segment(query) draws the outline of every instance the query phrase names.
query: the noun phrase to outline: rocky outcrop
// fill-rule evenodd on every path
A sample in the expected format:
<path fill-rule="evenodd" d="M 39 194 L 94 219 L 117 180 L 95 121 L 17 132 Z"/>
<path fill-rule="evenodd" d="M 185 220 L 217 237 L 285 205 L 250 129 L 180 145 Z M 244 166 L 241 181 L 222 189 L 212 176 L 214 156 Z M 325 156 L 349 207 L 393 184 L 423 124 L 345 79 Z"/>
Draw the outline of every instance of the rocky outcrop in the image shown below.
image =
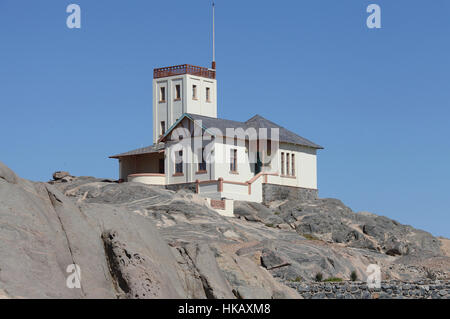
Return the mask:
<path fill-rule="evenodd" d="M 348 247 L 360 248 L 382 252 L 391 256 L 415 254 L 441 255 L 441 244 L 439 240 L 427 232 L 415 229 L 411 226 L 403 225 L 389 218 L 368 213 L 355 213 L 340 201 L 335 199 L 318 199 L 316 200 L 290 201 L 271 207 L 272 212 L 278 217 L 278 221 L 272 219 L 262 218 L 263 222 L 270 222 L 276 227 L 286 224 L 290 225 L 298 234 L 311 238 L 315 238 L 330 242 L 341 243 Z M 247 215 L 258 214 L 255 210 L 247 212 Z"/>
<path fill-rule="evenodd" d="M 384 280 L 417 281 L 429 278 L 444 280 L 449 278 L 450 258 L 441 252 L 440 241 L 427 233 L 372 214 L 354 212 L 337 200 L 329 199 L 277 202 L 267 206 L 255 203 L 235 202 L 235 218 L 226 218 L 209 209 L 204 199 L 188 191 L 174 191 L 137 183 L 116 183 L 110 180 L 90 177 L 72 177 L 68 180 L 61 179 L 46 183 L 35 183 L 19 178 L 0 162 L 0 297 L 71 298 L 299 298 L 307 297 L 298 290 L 296 285 L 309 285 L 320 272 L 324 278 L 337 277 L 348 281 L 352 272 L 364 281 L 367 265 L 376 263 L 381 267 Z M 66 282 L 70 273 L 67 267 L 73 264 L 79 265 L 81 270 L 81 288 L 68 288 Z"/>
<path fill-rule="evenodd" d="M 9 169 L 1 163 L 0 175 L 0 297 L 6 298 L 245 298 L 267 297 L 299 297 L 295 290 L 279 283 L 257 263 L 237 256 L 233 251 L 216 247 L 214 243 L 230 243 L 243 236 L 235 233 L 231 224 L 213 211 L 209 210 L 201 198 L 192 198 L 190 194 L 130 183 L 118 184 L 110 181 L 88 177 L 75 178 L 70 181 L 59 180 L 52 183 L 35 183 L 19 178 Z M 71 274 L 69 265 L 78 265 L 81 271 L 80 288 L 68 287 L 67 282 Z M 251 264 L 257 274 L 254 281 L 246 278 L 244 263 L 248 269 Z M 204 215 L 214 225 L 210 228 L 200 224 Z M 164 227 L 170 225 L 175 227 L 173 233 Z M 178 236 L 182 230 L 184 236 Z M 232 274 L 225 272 L 232 269 Z"/>
<path fill-rule="evenodd" d="M 16 184 L 18 182 L 18 178 L 14 172 L 1 162 L 0 163 L 0 179 L 2 179 L 7 182 L 12 184 Z"/>
<path fill-rule="evenodd" d="M 286 186 L 266 183 L 262 185 L 263 202 L 268 204 L 272 202 L 276 202 L 286 200 L 313 200 L 318 198 L 318 189 L 312 189 L 297 187 Z"/>
<path fill-rule="evenodd" d="M 42 183 L 32 183 L 22 179 L 15 184 L 0 180 L 0 258 L 0 286 L 6 295 L 13 297 L 38 298 L 119 298 L 123 292 L 117 289 L 118 272 L 127 281 L 129 297 L 132 293 L 146 291 L 141 285 L 148 279 L 160 278 L 152 283 L 151 292 L 157 291 L 151 297 L 181 298 L 186 296 L 177 273 L 178 264 L 166 243 L 160 237 L 151 220 L 136 214 L 130 214 L 127 210 L 106 205 L 76 205 L 53 186 Z M 81 288 L 69 288 L 66 284 L 69 275 L 67 266 L 77 264 L 81 270 Z M 132 252 L 132 258 L 129 262 L 125 259 L 124 246 L 115 240 L 108 243 L 102 233 L 107 229 L 114 229 L 116 234 L 120 234 L 120 243 L 126 243 L 127 251 Z M 112 271 L 119 259 L 128 262 L 126 266 L 117 267 L 116 271 Z M 107 256 L 108 246 L 113 254 Z"/>

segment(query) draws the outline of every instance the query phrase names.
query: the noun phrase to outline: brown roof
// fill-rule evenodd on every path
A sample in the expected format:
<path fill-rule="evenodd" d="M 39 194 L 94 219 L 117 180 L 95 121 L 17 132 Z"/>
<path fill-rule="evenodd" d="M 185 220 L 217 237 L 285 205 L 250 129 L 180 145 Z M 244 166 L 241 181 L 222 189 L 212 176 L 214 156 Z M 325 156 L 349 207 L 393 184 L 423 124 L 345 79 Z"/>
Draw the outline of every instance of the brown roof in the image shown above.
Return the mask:
<path fill-rule="evenodd" d="M 108 158 L 117 158 L 130 156 L 141 155 L 146 154 L 157 153 L 165 148 L 165 144 L 158 144 L 149 146 L 141 148 L 140 148 L 123 153 L 111 156 Z"/>

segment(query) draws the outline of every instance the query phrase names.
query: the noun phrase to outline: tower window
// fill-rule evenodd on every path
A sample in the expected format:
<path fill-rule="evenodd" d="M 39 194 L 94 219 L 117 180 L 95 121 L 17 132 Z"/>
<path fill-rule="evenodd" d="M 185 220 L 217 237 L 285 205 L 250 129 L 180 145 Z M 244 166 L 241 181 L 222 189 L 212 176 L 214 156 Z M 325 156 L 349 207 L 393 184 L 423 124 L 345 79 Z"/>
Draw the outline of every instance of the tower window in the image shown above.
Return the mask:
<path fill-rule="evenodd" d="M 206 89 L 206 102 L 211 102 L 210 95 L 210 89 L 208 86 Z"/>
<path fill-rule="evenodd" d="M 161 121 L 161 135 L 164 135 L 166 131 L 166 128 L 165 121 Z"/>
<path fill-rule="evenodd" d="M 192 97 L 195 101 L 197 98 L 197 85 L 193 85 L 192 88 Z"/>
<path fill-rule="evenodd" d="M 181 85 L 177 84 L 175 87 L 175 98 L 176 100 L 180 100 L 181 98 Z"/>
<path fill-rule="evenodd" d="M 166 98 L 166 92 L 165 87 L 161 86 L 163 87 L 160 87 L 160 92 L 159 101 L 161 102 L 165 102 Z"/>

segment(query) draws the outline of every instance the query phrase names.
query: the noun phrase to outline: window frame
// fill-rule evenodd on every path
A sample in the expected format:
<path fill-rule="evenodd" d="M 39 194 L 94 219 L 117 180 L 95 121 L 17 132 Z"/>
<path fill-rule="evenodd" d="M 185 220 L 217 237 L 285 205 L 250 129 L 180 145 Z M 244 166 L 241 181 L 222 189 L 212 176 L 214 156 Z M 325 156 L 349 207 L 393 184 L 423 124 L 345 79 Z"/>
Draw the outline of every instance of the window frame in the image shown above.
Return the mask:
<path fill-rule="evenodd" d="M 211 91 L 210 87 L 206 87 L 205 94 L 205 96 L 206 94 L 205 99 L 207 103 L 211 103 Z"/>
<path fill-rule="evenodd" d="M 290 153 L 286 153 L 286 174 L 284 175 L 288 176 L 291 176 L 290 167 Z"/>
<path fill-rule="evenodd" d="M 165 121 L 161 121 L 160 124 L 160 136 L 164 135 L 166 132 L 166 123 Z"/>
<path fill-rule="evenodd" d="M 183 176 L 184 174 L 183 165 L 184 167 L 183 158 L 183 151 L 181 150 L 177 152 L 180 159 L 181 157 L 181 161 L 177 163 L 176 161 L 175 164 L 175 171 L 173 175 L 176 176 Z"/>
<path fill-rule="evenodd" d="M 177 101 L 181 100 L 181 84 L 176 84 L 175 87 L 175 96 L 174 100 Z"/>
<path fill-rule="evenodd" d="M 238 161 L 237 159 L 238 155 L 238 151 L 236 148 L 232 148 L 231 150 L 230 148 L 230 173 L 237 174 L 238 172 L 238 165 L 237 167 Z"/>
<path fill-rule="evenodd" d="M 295 177 L 296 175 L 296 170 L 295 159 L 295 155 L 293 152 L 291 155 L 291 176 Z"/>
<path fill-rule="evenodd" d="M 160 86 L 159 95 L 159 102 L 161 103 L 165 103 L 166 101 L 166 87 L 164 86 Z"/>
<path fill-rule="evenodd" d="M 192 99 L 194 100 L 198 100 L 198 95 L 197 88 L 198 88 L 196 84 L 193 84 L 192 87 Z"/>
<path fill-rule="evenodd" d="M 200 160 L 197 167 L 197 171 L 196 174 L 208 173 L 207 172 L 207 165 L 206 160 L 204 156 L 204 152 L 205 148 L 204 147 L 200 149 L 199 149 L 201 153 L 201 163 Z"/>

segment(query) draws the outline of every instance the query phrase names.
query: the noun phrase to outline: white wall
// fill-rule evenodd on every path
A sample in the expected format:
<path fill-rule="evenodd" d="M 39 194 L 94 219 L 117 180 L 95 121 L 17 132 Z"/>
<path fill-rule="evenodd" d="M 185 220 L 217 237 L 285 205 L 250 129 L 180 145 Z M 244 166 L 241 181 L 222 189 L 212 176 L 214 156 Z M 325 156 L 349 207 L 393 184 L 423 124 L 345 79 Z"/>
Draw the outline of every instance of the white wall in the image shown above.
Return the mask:
<path fill-rule="evenodd" d="M 234 141 L 225 141 L 221 138 L 217 138 L 214 145 L 214 156 L 215 160 L 214 167 L 215 170 L 214 175 L 214 179 L 222 178 L 225 180 L 240 182 L 246 182 L 254 176 L 254 172 L 252 170 L 252 166 L 249 162 L 249 159 L 246 147 L 244 146 L 234 145 Z M 237 156 L 238 160 L 237 165 L 237 170 L 238 174 L 235 174 L 230 171 L 230 164 L 231 152 L 233 149 L 237 149 Z"/>
<path fill-rule="evenodd" d="M 186 88 L 187 92 L 186 97 L 186 112 L 196 114 L 217 118 L 217 82 L 215 79 L 211 79 L 190 75 L 186 75 Z M 192 99 L 192 88 L 193 84 L 197 86 L 197 100 Z M 210 100 L 208 103 L 206 100 L 206 88 L 210 88 Z"/>
<path fill-rule="evenodd" d="M 145 184 L 154 185 L 166 185 L 166 179 L 165 175 L 149 174 L 135 174 L 133 175 L 129 175 L 128 178 L 128 182 L 137 182 Z"/>
<path fill-rule="evenodd" d="M 180 118 L 183 113 L 190 113 L 213 117 L 217 117 L 217 80 L 211 79 L 185 74 L 184 75 L 153 79 L 153 142 L 156 143 L 160 136 L 161 130 L 161 121 L 166 121 L 166 131 Z M 160 88 L 165 86 L 166 96 L 165 102 L 160 102 Z M 181 99 L 176 101 L 176 85 L 181 85 Z M 192 99 L 192 86 L 197 84 L 197 100 Z M 206 87 L 210 88 L 210 102 L 206 102 Z"/>
<path fill-rule="evenodd" d="M 277 161 L 274 166 L 276 172 L 281 175 L 281 153 L 285 152 L 285 166 L 286 164 L 286 154 L 295 154 L 295 178 L 279 176 L 268 176 L 268 183 L 289 186 L 317 189 L 317 163 L 316 150 L 311 148 L 295 145 L 284 143 L 280 143 L 279 149 L 277 152 Z"/>
<path fill-rule="evenodd" d="M 196 182 L 196 180 L 202 181 L 215 179 L 214 176 L 215 167 L 209 163 L 206 163 L 206 173 L 200 173 L 198 168 L 198 163 L 201 159 L 196 155 L 211 141 L 203 141 L 201 136 L 197 136 L 199 137 L 185 138 L 181 143 L 189 145 L 183 148 L 183 176 L 175 176 L 175 166 L 176 164 L 175 159 L 172 154 L 177 152 L 177 143 L 168 146 L 166 150 L 165 166 L 168 173 L 167 175 L 169 184 Z M 186 119 L 179 125 L 190 131 L 189 135 L 194 133 L 194 124 L 187 119 Z"/>

